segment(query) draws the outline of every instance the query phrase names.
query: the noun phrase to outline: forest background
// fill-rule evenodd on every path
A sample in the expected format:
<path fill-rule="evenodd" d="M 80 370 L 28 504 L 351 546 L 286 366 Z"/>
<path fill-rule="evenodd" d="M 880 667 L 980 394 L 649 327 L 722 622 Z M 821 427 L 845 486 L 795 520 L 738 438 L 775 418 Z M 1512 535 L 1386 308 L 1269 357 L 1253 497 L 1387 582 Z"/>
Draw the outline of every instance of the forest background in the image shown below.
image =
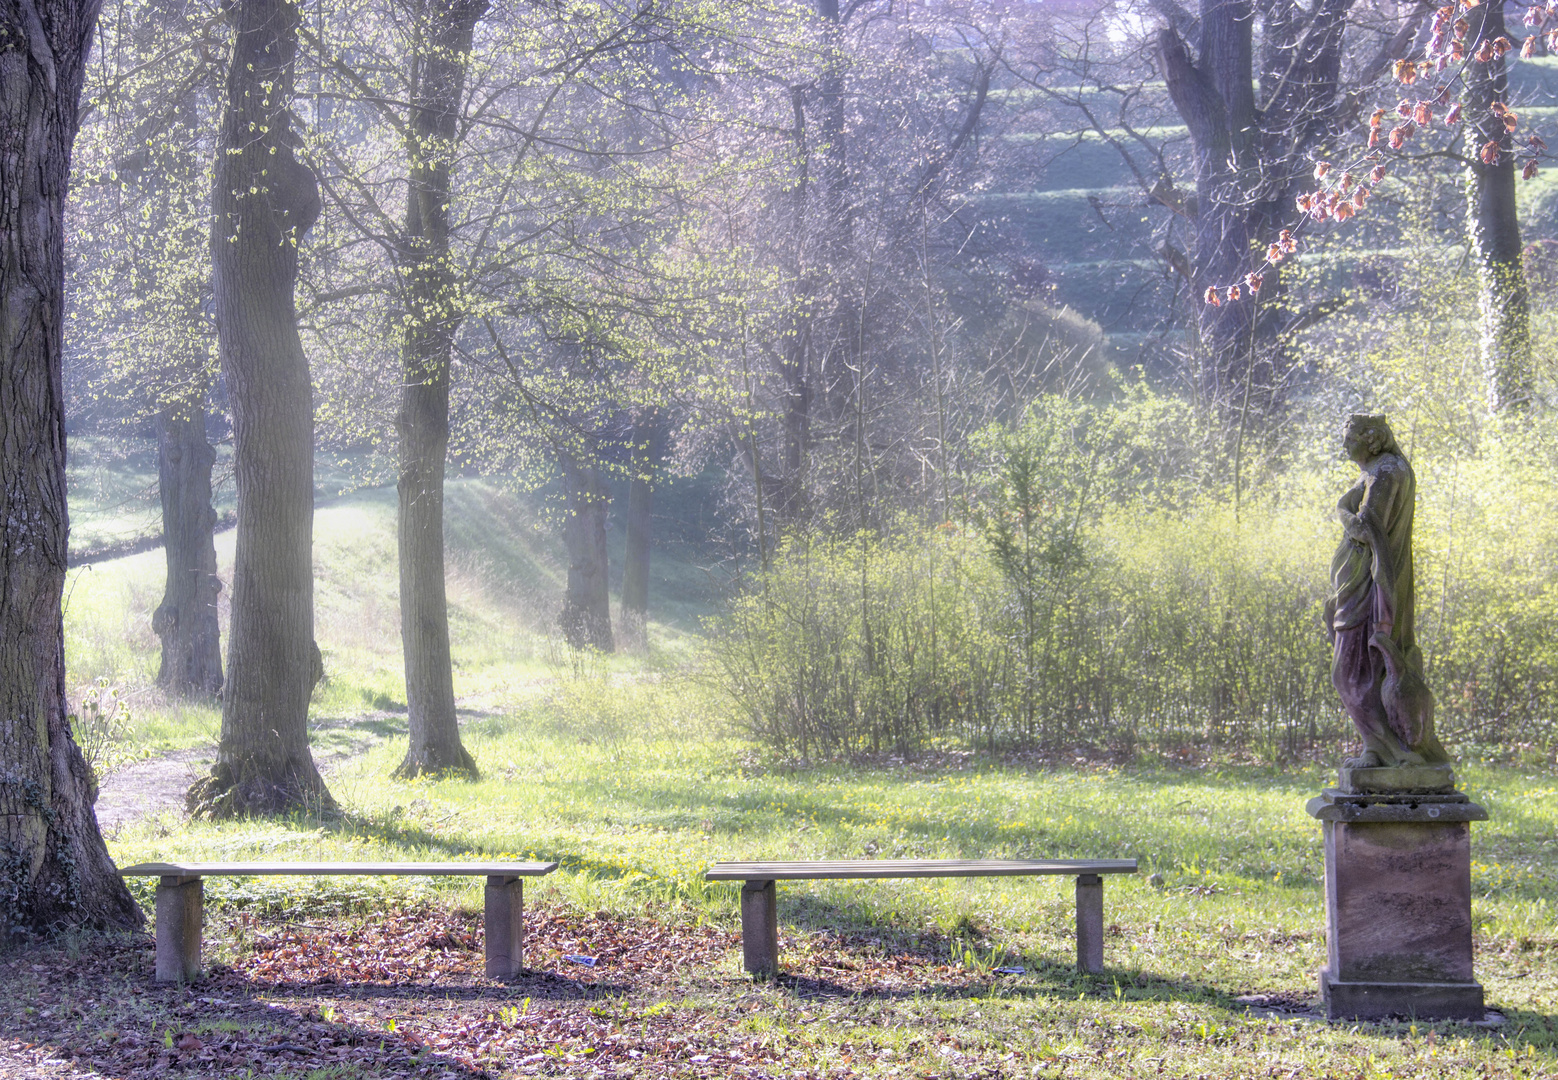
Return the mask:
<path fill-rule="evenodd" d="M 539 597 L 530 625 L 580 648 L 649 647 L 649 553 L 656 533 L 696 537 L 718 626 L 688 660 L 734 720 L 777 750 L 805 756 L 949 746 L 1252 754 L 1272 761 L 1333 753 L 1349 731 L 1329 689 L 1321 608 L 1331 500 L 1349 484 L 1335 431 L 1349 411 L 1387 412 L 1419 474 L 1418 611 L 1445 737 L 1463 747 L 1552 756 L 1552 344 L 1549 174 L 1498 187 L 1539 150 L 1523 141 L 1554 108 L 1542 8 L 1508 8 L 1531 27 L 1528 55 L 1448 71 L 1459 101 L 1493 68 L 1503 161 L 1489 169 L 1477 119 L 1434 124 L 1352 170 L 1389 172 L 1356 220 L 1298 213 L 1316 163 L 1363 161 L 1371 125 L 1432 95 L 1390 64 L 1437 33 L 1428 8 L 1347 3 L 1261 6 L 1242 53 L 1215 45 L 1222 8 L 1069 3 L 880 6 L 350 6 L 299 8 L 286 137 L 319 184 L 318 220 L 298 244 L 297 323 L 313 389 L 314 440 L 336 491 L 369 489 L 398 474 L 401 495 L 401 598 L 444 620 L 437 536 L 443 467 L 542 499 L 564 544 L 560 616 Z M 77 563 L 169 536 L 169 560 L 214 585 L 210 499 L 232 517 L 230 387 L 216 350 L 209 203 L 230 25 L 205 5 L 121 5 L 105 10 L 90 70 L 72 192 L 67 394 Z M 177 573 L 150 622 L 163 636 L 160 682 L 175 694 L 221 684 L 215 596 L 177 593 Z M 447 641 L 405 639 L 412 708 L 451 739 L 452 699 Z M 133 462 L 144 481 L 156 439 L 162 520 L 103 472 Z M 72 685 L 150 676 L 75 660 Z M 1243 145 L 1206 126 L 1207 111 L 1248 114 Z M 1261 257 L 1285 228 L 1300 237 L 1281 273 Z M 1268 280 L 1214 307 L 1203 298 L 1256 270 Z M 456 14 L 470 47 L 437 38 Z M 622 533 L 621 570 L 610 563 L 607 531 Z M 455 57 L 458 86 L 432 66 Z"/>

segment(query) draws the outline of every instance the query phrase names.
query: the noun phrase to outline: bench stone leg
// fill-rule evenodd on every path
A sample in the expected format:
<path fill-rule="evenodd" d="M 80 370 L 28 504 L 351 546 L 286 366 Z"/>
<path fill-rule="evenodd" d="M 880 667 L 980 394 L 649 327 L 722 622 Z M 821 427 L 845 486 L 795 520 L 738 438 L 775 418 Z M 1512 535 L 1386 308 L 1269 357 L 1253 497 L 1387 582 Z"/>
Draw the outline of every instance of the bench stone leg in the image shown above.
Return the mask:
<path fill-rule="evenodd" d="M 1103 971 L 1103 941 L 1104 933 L 1103 910 L 1103 877 L 1095 874 L 1081 874 L 1076 877 L 1077 935 L 1077 961 L 1080 972 L 1099 973 Z"/>
<path fill-rule="evenodd" d="M 484 924 L 485 928 L 485 974 L 490 977 L 504 978 L 522 974 L 523 921 L 522 878 L 491 875 L 487 877 L 485 892 Z"/>
<path fill-rule="evenodd" d="M 201 937 L 203 910 L 203 881 L 200 877 L 164 876 L 159 879 L 155 903 L 155 981 L 164 983 L 190 982 L 199 978 L 201 969 Z"/>
<path fill-rule="evenodd" d="M 775 975 L 778 970 L 777 956 L 778 950 L 776 884 L 774 880 L 751 880 L 743 883 L 741 895 L 741 914 L 744 970 L 757 975 Z"/>

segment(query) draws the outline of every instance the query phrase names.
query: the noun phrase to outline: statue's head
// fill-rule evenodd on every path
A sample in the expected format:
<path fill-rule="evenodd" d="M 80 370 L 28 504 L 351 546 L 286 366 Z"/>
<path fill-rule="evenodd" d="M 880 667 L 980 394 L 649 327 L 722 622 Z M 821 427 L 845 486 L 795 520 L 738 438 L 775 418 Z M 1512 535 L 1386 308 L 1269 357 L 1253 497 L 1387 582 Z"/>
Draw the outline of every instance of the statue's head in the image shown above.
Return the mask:
<path fill-rule="evenodd" d="M 1384 415 L 1376 414 L 1354 414 L 1349 417 L 1343 436 L 1343 445 L 1349 457 L 1360 463 L 1373 459 L 1384 453 L 1401 454 L 1400 449 Z"/>

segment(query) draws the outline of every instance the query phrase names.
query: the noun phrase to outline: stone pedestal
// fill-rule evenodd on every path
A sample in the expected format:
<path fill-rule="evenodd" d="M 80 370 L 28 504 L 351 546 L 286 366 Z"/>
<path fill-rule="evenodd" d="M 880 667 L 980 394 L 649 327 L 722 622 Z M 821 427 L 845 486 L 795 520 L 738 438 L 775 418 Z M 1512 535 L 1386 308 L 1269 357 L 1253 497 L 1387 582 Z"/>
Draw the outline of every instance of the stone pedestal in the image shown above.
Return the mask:
<path fill-rule="evenodd" d="M 1396 1016 L 1424 1019 L 1483 1019 L 1483 988 L 1474 980 L 1470 899 L 1470 823 L 1487 819 L 1486 811 L 1455 791 L 1448 768 L 1434 791 L 1392 790 L 1391 777 L 1357 777 L 1357 773 L 1386 773 L 1394 770 L 1343 770 L 1343 784 L 1363 791 L 1330 789 L 1308 803 L 1308 812 L 1322 822 L 1324 833 L 1328 964 L 1318 975 L 1324 1011 L 1330 1019 L 1379 1019 Z"/>

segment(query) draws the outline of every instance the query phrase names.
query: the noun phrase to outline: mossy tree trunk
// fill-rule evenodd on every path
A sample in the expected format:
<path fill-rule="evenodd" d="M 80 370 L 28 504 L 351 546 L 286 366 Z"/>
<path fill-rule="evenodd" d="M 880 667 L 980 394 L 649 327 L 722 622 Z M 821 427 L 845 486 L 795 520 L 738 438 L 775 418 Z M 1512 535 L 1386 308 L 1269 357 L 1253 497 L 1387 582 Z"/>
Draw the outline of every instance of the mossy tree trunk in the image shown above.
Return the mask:
<path fill-rule="evenodd" d="M 313 511 L 313 423 L 310 373 L 298 333 L 294 297 L 300 242 L 322 209 L 315 175 L 294 157 L 290 115 L 299 8 L 286 0 L 239 0 L 226 9 L 235 30 L 213 185 L 213 277 L 219 349 L 233 416 L 238 519 L 228 662 L 220 740 L 213 773 L 190 791 L 191 806 L 217 817 L 334 809 L 310 752 L 307 731 L 308 703 L 323 669 L 314 639 L 311 535 Z"/>
<path fill-rule="evenodd" d="M 1490 407 L 1496 411 L 1523 410 L 1530 406 L 1534 390 L 1529 292 L 1524 274 L 1516 192 L 1516 167 L 1512 136 L 1493 107 L 1508 105 L 1507 76 L 1504 57 L 1497 55 L 1488 63 L 1471 60 L 1467 66 L 1468 209 L 1470 234 L 1478 260 L 1481 352 Z M 1503 0 L 1494 0 L 1469 11 L 1474 41 L 1493 41 L 1506 34 Z M 1482 159 L 1481 152 L 1491 141 L 1499 150 L 1493 164 Z"/>
<path fill-rule="evenodd" d="M 0 5 L 0 437 L 0 583 L 5 595 L 0 607 L 0 947 L 33 934 L 71 926 L 131 928 L 144 921 L 108 856 L 94 813 L 95 780 L 71 734 L 65 685 L 61 599 L 67 563 L 67 519 L 63 379 L 64 207 L 85 65 L 99 4 L 96 0 L 28 0 Z"/>
<path fill-rule="evenodd" d="M 476 23 L 487 10 L 486 0 L 425 0 L 414 6 L 417 46 L 412 57 L 410 122 L 406 133 L 411 183 L 401 261 L 407 288 L 406 334 L 403 346 L 403 390 L 397 426 L 399 436 L 398 531 L 401 621 L 410 733 L 408 752 L 396 772 L 400 776 L 457 773 L 476 778 L 478 768 L 460 740 L 454 698 L 446 597 L 443 516 L 445 470 L 449 435 L 450 360 L 461 318 L 450 259 L 451 158 L 456 139 L 465 73 Z"/>

